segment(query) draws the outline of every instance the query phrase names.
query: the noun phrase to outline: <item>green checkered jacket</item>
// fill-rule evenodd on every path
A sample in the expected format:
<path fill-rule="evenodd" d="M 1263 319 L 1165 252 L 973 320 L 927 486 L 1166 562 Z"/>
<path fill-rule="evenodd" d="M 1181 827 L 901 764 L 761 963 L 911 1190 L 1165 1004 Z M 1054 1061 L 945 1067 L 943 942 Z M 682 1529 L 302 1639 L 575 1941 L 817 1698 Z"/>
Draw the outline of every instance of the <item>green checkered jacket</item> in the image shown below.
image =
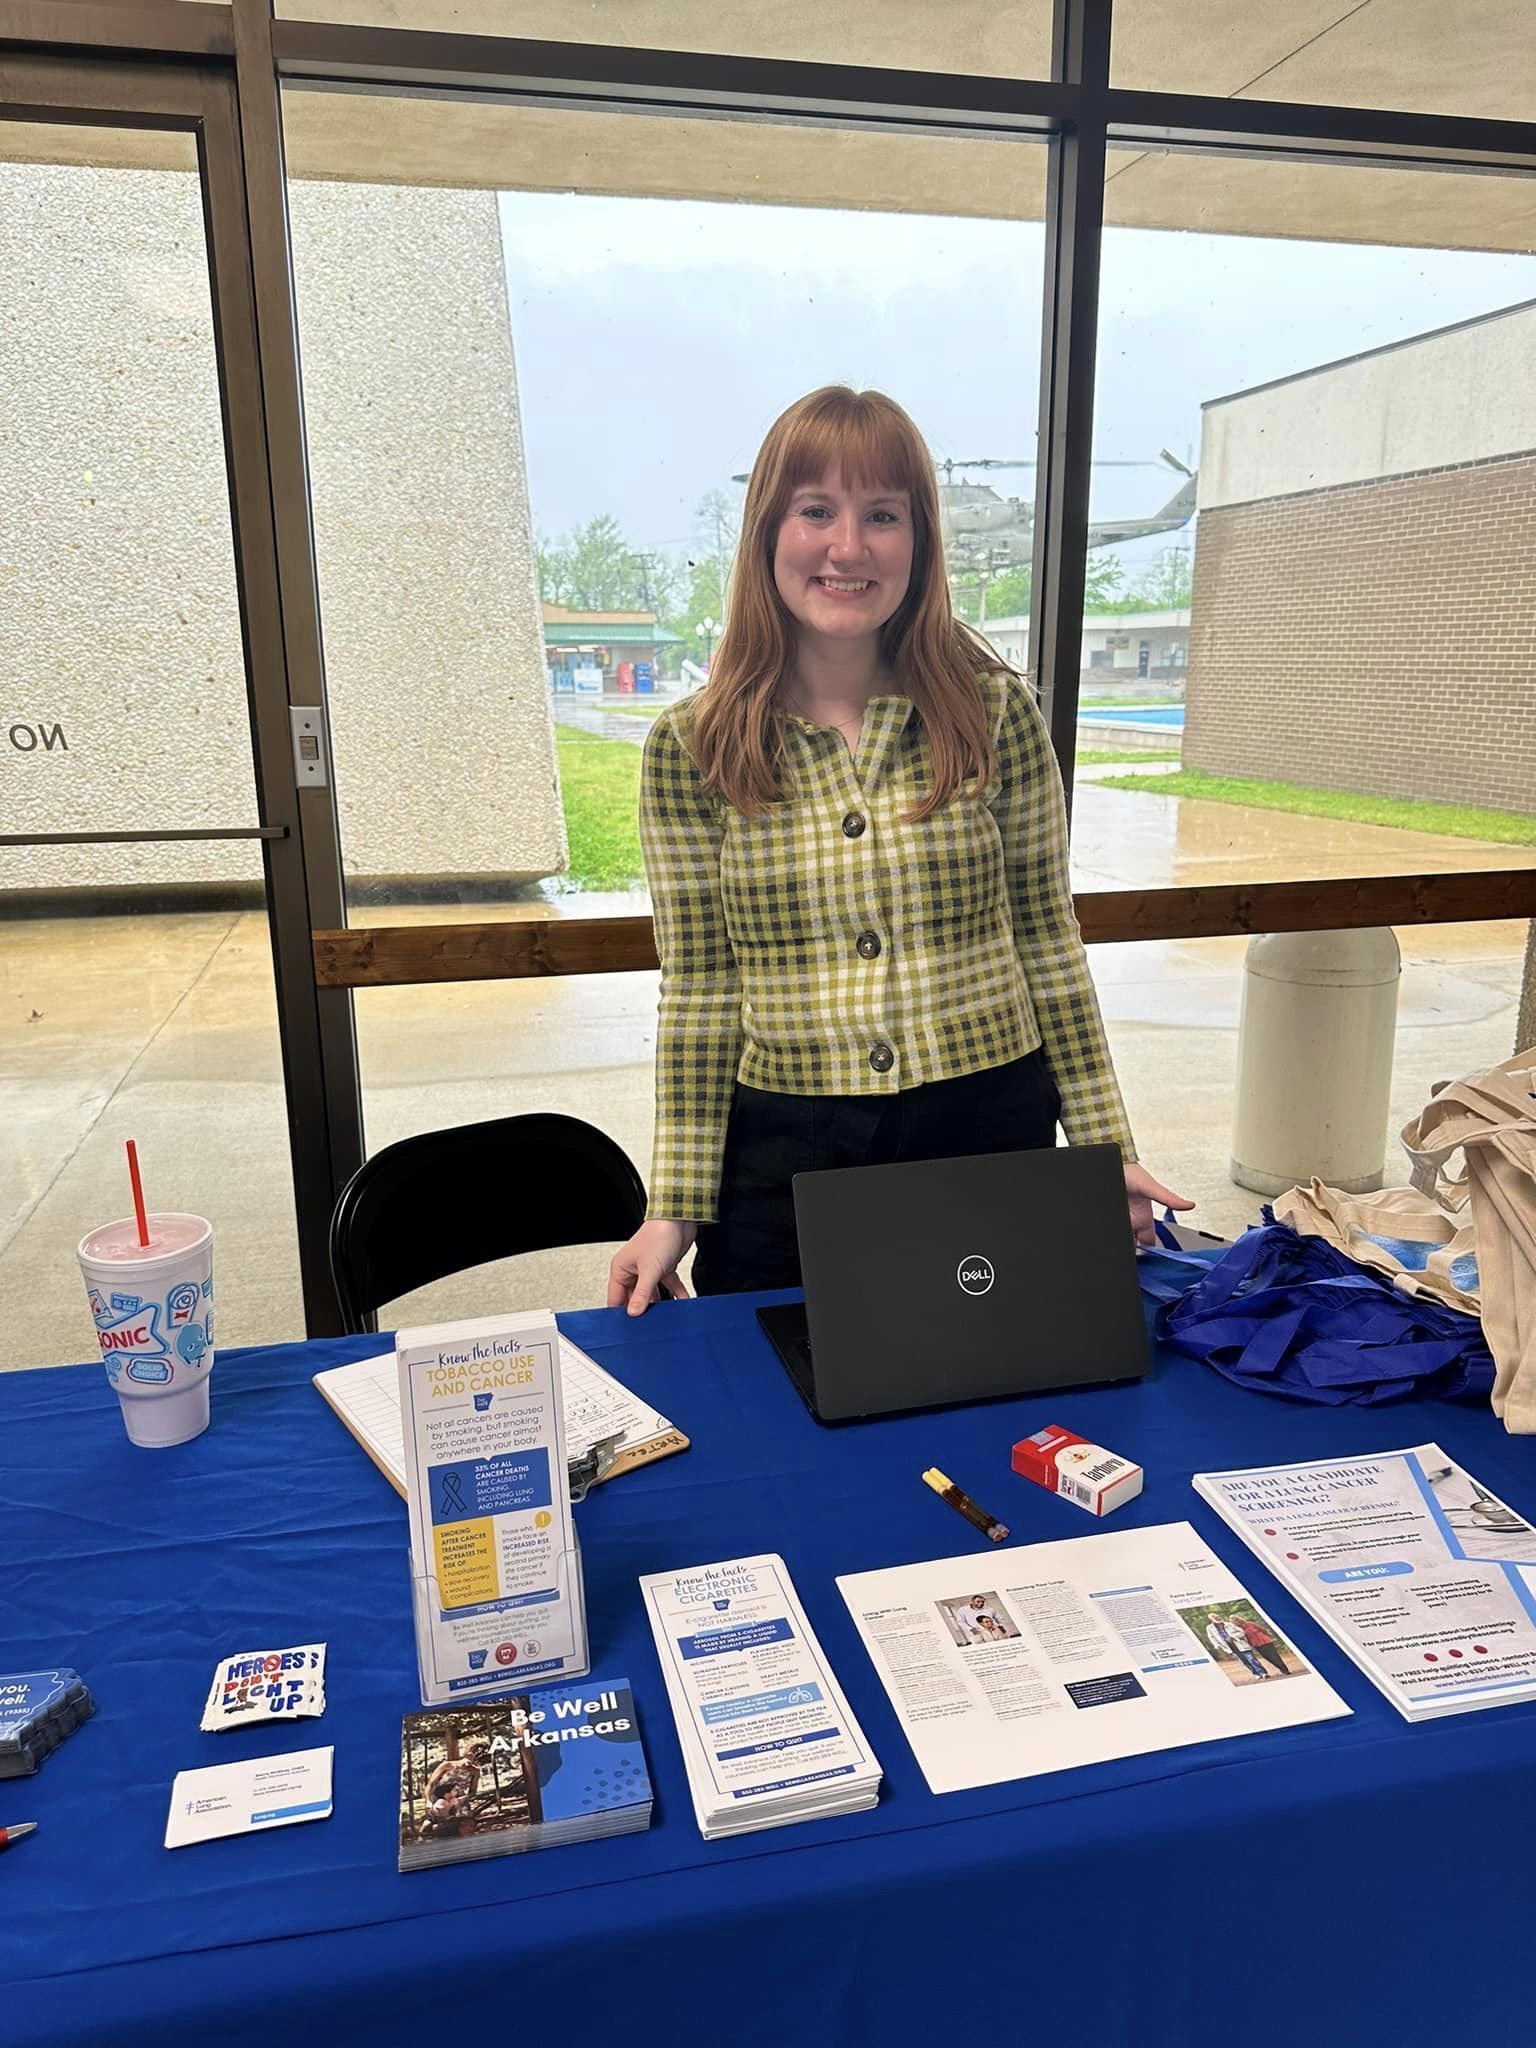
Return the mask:
<path fill-rule="evenodd" d="M 702 1222 L 715 1221 L 727 1121 L 735 1081 L 778 1094 L 882 1095 L 1004 1064 L 1043 1046 L 1071 1142 L 1113 1141 L 1135 1156 L 1071 899 L 1061 782 L 1043 721 L 1027 686 L 1009 674 L 979 679 L 992 713 L 997 769 L 983 801 L 957 799 L 919 824 L 902 821 L 929 787 L 927 745 L 908 697 L 875 696 L 865 714 L 856 763 L 836 730 L 788 718 L 785 744 L 795 799 L 748 818 L 703 786 L 687 745 L 692 708 L 686 700 L 658 716 L 645 744 L 639 819 L 661 968 L 650 1216 Z"/>

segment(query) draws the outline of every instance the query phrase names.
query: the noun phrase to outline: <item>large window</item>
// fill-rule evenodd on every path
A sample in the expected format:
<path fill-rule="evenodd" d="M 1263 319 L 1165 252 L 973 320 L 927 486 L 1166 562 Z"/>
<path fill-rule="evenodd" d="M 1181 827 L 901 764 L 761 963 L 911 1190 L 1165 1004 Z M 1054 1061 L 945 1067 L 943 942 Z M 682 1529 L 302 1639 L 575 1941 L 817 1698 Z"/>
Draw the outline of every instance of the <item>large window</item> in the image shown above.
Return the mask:
<path fill-rule="evenodd" d="M 647 910 L 634 810 L 642 743 L 656 712 L 703 681 L 722 618 L 747 469 L 770 422 L 794 397 L 832 380 L 887 389 L 914 414 L 939 464 L 957 603 L 970 615 L 1028 604 L 1041 317 L 1045 151 L 1034 143 L 562 112 L 410 107 L 446 157 L 462 117 L 489 146 L 458 153 L 494 184 L 423 188 L 374 154 L 366 184 L 310 175 L 327 115 L 357 102 L 297 91 L 287 96 L 291 218 L 333 745 L 350 918 L 355 925 L 600 916 Z M 359 992 L 355 1005 L 369 1149 L 415 1130 L 533 1107 L 578 1107 L 648 1165 L 653 975 Z M 591 1299 L 591 1256 L 575 1263 L 560 1301 Z M 389 135 L 402 104 L 379 100 L 375 134 Z"/>
<path fill-rule="evenodd" d="M 1536 552 L 1536 261 L 1529 184 L 1503 179 L 1116 151 L 1110 155 L 1099 336 L 1086 659 L 1079 730 L 1078 860 L 1097 871 L 1093 846 L 1136 845 L 1145 886 L 1509 867 L 1536 862 L 1536 699 L 1518 621 L 1530 619 L 1529 564 Z"/>
<path fill-rule="evenodd" d="M 1092 954 L 1144 1150 L 1230 1226 L 1250 1204 L 1224 1182 L 1243 939 L 1172 933 L 1404 916 L 1404 896 L 1361 878 L 1451 876 L 1413 892 L 1422 915 L 1526 911 L 1536 852 L 1536 705 L 1528 656 L 1536 533 L 1536 66 L 1514 0 L 1255 6 L 1202 0 L 895 0 L 751 9 L 688 0 L 280 0 L 246 14 L 238 136 L 232 16 L 220 7 L 21 5 L 19 33 L 56 50 L 18 58 L 0 217 L 0 339 L 22 408 L 5 441 L 0 792 L 9 944 L 4 1232 L 20 1265 L 116 1183 L 117 1116 L 156 1106 L 177 1198 L 212 1208 L 202 1161 L 235 1156 L 270 1195 L 231 1214 L 221 1339 L 297 1327 L 283 1130 L 291 1130 L 305 1303 L 320 1330 L 330 1201 L 366 1141 L 541 1105 L 592 1115 L 647 1164 L 653 987 L 634 809 L 641 742 L 656 712 L 714 660 L 747 463 L 782 405 L 830 378 L 884 386 L 915 413 L 939 467 L 956 604 L 1014 665 L 1037 659 L 1054 738 L 1074 770 L 1074 872 L 1100 928 L 1144 938 Z M 1434 1080 L 1509 1051 L 1524 920 L 1406 931 L 1393 1120 Z M 91 820 L 171 816 L 219 841 L 43 847 Z M 329 695 L 332 783 L 294 781 L 288 721 Z M 602 1254 L 535 1273 L 524 1298 L 593 1300 Z M 36 123 L 38 75 L 89 91 L 77 128 Z M 191 78 L 208 96 L 188 123 L 142 96 Z M 242 1118 L 240 1145 L 201 1145 L 197 1108 Z M 268 34 L 281 90 L 280 139 L 259 76 Z M 504 980 L 439 982 L 466 949 Z M 212 307 L 199 269 L 206 218 L 216 252 Z M 39 892 L 73 890 L 67 935 Z M 106 1002 L 101 967 L 138 992 Z M 83 745 L 111 710 L 113 747 Z"/>

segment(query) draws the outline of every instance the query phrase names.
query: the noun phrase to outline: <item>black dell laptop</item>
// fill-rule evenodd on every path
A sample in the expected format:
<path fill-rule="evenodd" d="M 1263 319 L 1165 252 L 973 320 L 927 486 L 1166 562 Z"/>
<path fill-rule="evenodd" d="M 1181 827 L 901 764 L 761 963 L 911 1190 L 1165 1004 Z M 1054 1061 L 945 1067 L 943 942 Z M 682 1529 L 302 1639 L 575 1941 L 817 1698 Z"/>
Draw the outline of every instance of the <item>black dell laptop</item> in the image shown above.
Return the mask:
<path fill-rule="evenodd" d="M 994 1397 L 1138 1378 L 1147 1372 L 1149 1356 L 1119 1150 L 1112 1145 L 1087 1145 L 802 1173 L 793 1182 L 805 1303 L 758 1309 L 758 1319 L 815 1418 L 831 1422 Z"/>

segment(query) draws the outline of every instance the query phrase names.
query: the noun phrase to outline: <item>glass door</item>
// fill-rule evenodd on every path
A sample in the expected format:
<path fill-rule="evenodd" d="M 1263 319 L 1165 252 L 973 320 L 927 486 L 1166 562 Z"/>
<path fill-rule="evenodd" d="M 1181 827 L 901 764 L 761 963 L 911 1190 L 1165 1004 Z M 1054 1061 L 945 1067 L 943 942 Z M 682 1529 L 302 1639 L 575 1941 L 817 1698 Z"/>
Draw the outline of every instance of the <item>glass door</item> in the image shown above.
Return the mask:
<path fill-rule="evenodd" d="M 331 1180 L 290 1146 L 319 1063 L 300 824 L 279 610 L 231 79 L 218 71 L 36 59 L 7 64 L 0 116 L 0 946 L 0 1370 L 74 1361 L 96 1349 L 73 1252 L 84 1232 L 131 1209 L 123 1140 L 136 1138 L 151 1207 L 199 1212 L 214 1222 L 220 1347 L 303 1335 L 306 1318 L 324 1325 L 323 1227 Z M 294 1192 L 312 1182 L 306 1259 Z"/>

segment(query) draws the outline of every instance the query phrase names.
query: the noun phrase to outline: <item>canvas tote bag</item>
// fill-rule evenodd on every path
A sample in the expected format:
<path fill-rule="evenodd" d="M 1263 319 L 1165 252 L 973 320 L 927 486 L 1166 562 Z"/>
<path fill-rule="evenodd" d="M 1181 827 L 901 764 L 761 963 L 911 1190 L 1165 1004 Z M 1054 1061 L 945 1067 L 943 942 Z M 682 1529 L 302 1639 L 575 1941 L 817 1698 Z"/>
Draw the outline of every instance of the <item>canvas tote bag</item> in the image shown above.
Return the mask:
<path fill-rule="evenodd" d="M 1434 1195 L 1409 1186 L 1356 1195 L 1333 1188 L 1314 1178 L 1307 1188 L 1295 1187 L 1273 1200 L 1273 1215 L 1301 1234 L 1322 1237 L 1346 1256 L 1387 1276 L 1402 1291 L 1477 1317 L 1481 1312 L 1476 1234 L 1469 1214 L 1448 1215 Z"/>
<path fill-rule="evenodd" d="M 1402 1133 L 1402 1143 L 1413 1161 L 1412 1187 L 1435 1200 L 1453 1217 L 1469 1213 L 1475 1239 L 1483 1330 L 1497 1369 L 1491 1404 L 1510 1432 L 1536 1434 L 1536 1050 L 1532 1048 L 1479 1076 L 1442 1086 Z M 1464 1162 L 1459 1176 L 1450 1172 L 1451 1157 L 1460 1150 Z"/>

